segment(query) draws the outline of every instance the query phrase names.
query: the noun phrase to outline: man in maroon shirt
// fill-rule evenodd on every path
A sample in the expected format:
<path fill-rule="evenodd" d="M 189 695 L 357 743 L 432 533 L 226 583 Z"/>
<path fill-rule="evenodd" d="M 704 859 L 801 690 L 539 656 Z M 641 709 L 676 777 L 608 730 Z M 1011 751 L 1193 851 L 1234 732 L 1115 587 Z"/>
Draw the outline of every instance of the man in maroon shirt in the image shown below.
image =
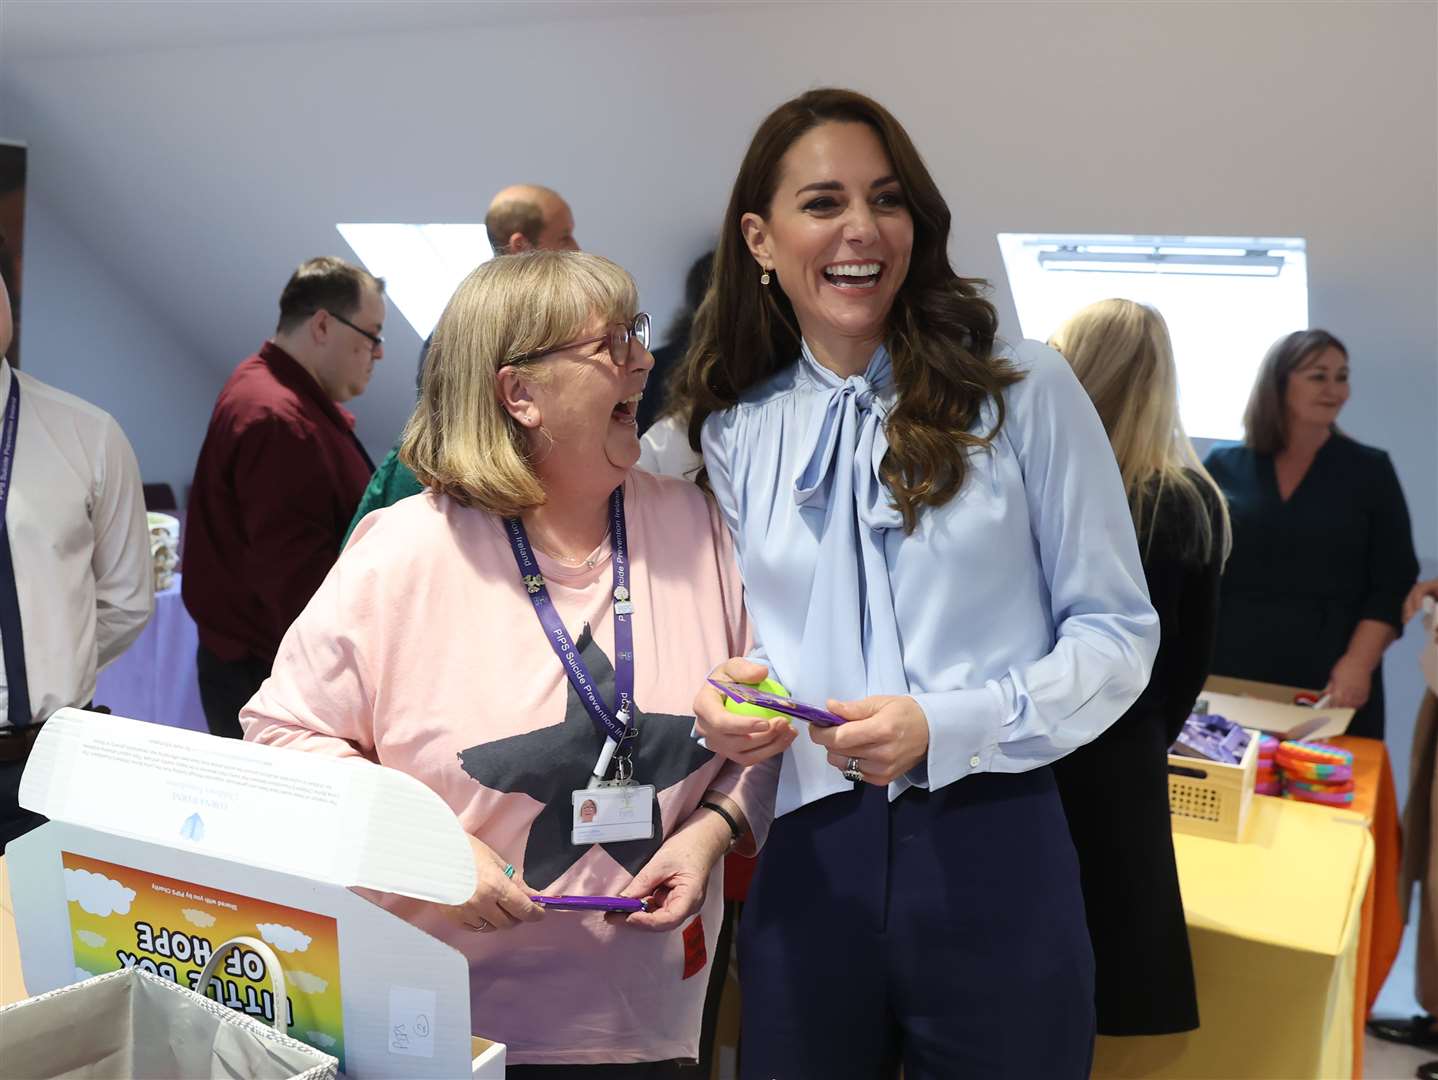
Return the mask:
<path fill-rule="evenodd" d="M 338 259 L 323 256 L 301 264 L 281 294 L 278 329 L 256 354 L 240 363 L 219 394 L 197 464 L 187 515 L 182 586 L 183 598 L 199 629 L 198 670 L 202 702 L 212 734 L 242 737 L 237 714 L 268 675 L 283 635 L 335 563 L 341 540 L 374 468 L 354 432 L 354 416 L 338 404 L 362 394 L 384 346 L 380 334 L 386 311 L 383 281 Z"/>

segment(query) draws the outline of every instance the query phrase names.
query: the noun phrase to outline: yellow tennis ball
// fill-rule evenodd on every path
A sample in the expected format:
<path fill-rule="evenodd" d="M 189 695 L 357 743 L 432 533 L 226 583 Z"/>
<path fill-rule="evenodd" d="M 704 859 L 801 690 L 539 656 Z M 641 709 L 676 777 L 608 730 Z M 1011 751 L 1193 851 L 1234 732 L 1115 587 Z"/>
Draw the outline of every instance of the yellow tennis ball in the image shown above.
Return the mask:
<path fill-rule="evenodd" d="M 739 715 L 761 718 L 775 718 L 792 719 L 773 709 L 737 701 L 726 696 L 724 700 L 726 710 Z M 786 688 L 773 678 L 766 678 L 756 686 L 761 690 L 779 696 L 786 697 L 790 696 Z"/>

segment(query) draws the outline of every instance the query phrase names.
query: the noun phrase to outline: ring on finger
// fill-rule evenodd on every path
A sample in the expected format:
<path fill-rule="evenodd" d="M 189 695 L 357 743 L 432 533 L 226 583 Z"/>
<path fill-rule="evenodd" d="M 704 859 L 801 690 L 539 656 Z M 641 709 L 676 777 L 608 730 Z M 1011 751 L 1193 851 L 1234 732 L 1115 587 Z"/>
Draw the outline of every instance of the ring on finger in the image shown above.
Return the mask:
<path fill-rule="evenodd" d="M 845 779 L 855 782 L 859 782 L 863 780 L 863 775 L 860 769 L 860 762 L 858 758 L 854 757 L 849 757 L 845 766 L 841 771 Z"/>
<path fill-rule="evenodd" d="M 483 933 L 493 929 L 492 924 L 487 920 L 482 918 L 471 928 L 478 933 Z"/>

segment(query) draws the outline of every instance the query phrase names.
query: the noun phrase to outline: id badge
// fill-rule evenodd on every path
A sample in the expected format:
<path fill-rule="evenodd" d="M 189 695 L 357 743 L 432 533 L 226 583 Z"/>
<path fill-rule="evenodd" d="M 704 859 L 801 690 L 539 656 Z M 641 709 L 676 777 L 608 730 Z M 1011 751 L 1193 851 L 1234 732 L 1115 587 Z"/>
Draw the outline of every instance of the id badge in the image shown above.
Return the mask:
<path fill-rule="evenodd" d="M 652 838 L 654 829 L 652 814 L 655 796 L 655 786 L 629 783 L 606 783 L 595 787 L 572 791 L 572 821 L 571 840 L 574 845 L 581 845 Z"/>

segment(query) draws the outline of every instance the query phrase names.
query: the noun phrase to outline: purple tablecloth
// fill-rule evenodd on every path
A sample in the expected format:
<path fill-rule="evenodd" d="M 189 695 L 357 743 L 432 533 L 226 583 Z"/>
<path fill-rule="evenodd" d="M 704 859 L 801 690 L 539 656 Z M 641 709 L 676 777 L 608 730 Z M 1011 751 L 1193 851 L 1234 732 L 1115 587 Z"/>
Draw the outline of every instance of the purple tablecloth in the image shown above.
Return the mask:
<path fill-rule="evenodd" d="M 181 577 L 177 573 L 170 588 L 156 594 L 156 611 L 139 638 L 120 657 L 98 675 L 95 702 L 124 717 L 201 731 L 208 731 L 199 696 L 196 665 L 197 630 L 181 599 Z"/>

